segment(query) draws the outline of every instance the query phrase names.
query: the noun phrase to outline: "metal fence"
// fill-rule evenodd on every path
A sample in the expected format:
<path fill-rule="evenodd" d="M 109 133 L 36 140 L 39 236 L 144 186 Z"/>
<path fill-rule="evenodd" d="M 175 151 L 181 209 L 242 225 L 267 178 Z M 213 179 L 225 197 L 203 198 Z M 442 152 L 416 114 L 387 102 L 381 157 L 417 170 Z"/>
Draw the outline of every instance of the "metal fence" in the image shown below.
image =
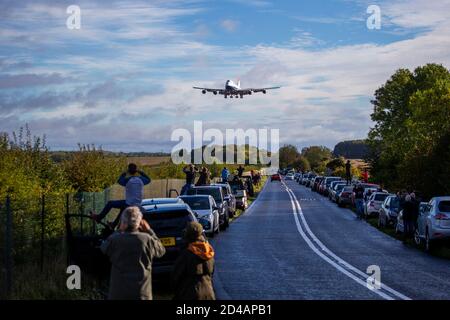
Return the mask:
<path fill-rule="evenodd" d="M 29 264 L 37 267 L 39 272 L 45 272 L 46 262 L 56 256 L 66 256 L 65 229 L 64 214 L 88 214 L 92 210 L 99 212 L 109 200 L 124 199 L 124 190 L 122 186 L 115 185 L 101 192 L 93 193 L 61 194 L 48 194 L 35 198 L 17 199 L 14 194 L 0 200 L 0 299 L 9 297 L 15 286 L 15 270 L 18 265 L 23 266 Z M 184 183 L 183 179 L 164 179 L 154 180 L 144 188 L 144 198 L 176 196 L 171 190 L 180 191 Z"/>

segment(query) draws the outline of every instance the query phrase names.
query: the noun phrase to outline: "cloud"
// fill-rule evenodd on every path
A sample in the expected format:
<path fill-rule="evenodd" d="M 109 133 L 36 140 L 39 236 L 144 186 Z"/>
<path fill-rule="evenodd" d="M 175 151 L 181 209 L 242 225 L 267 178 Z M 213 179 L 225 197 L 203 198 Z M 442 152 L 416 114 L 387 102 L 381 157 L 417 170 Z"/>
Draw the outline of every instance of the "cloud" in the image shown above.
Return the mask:
<path fill-rule="evenodd" d="M 228 32 L 235 32 L 237 29 L 239 25 L 239 22 L 235 20 L 229 19 L 224 19 L 226 20 L 222 20 L 220 24 L 223 29 L 224 29 Z"/>
<path fill-rule="evenodd" d="M 214 37 L 207 37 L 209 30 L 201 18 L 188 25 L 185 21 L 205 11 L 203 1 L 190 1 L 186 4 L 180 1 L 140 3 L 120 2 L 105 6 L 98 2 L 84 2 L 80 4 L 84 13 L 81 33 L 69 32 L 60 20 L 60 10 L 45 10 L 53 4 L 40 0 L 40 6 L 27 4 L 7 9 L 0 31 L 0 115 L 3 130 L 15 130 L 28 121 L 36 134 L 46 133 L 53 148 L 75 148 L 77 142 L 102 144 L 106 148 L 121 150 L 169 151 L 173 144 L 169 140 L 172 130 L 180 127 L 192 130 L 193 120 L 204 120 L 205 127 L 228 128 L 279 128 L 282 143 L 293 143 L 300 147 L 312 144 L 323 144 L 331 147 L 340 140 L 364 137 L 372 124 L 369 116 L 372 110 L 370 99 L 374 92 L 398 67 L 412 68 L 432 61 L 449 66 L 450 30 L 446 13 L 450 11 L 449 1 L 436 2 L 413 0 L 414 7 L 403 1 L 381 2 L 384 25 L 378 34 L 367 30 L 366 40 L 362 29 L 358 43 L 331 47 L 325 45 L 313 29 L 295 30 L 291 40 L 253 45 L 216 44 Z M 241 99 L 224 99 L 220 96 L 204 95 L 191 89 L 193 85 L 223 87 L 225 79 L 240 78 L 244 87 L 281 85 L 282 89 Z M 403 37 L 377 44 L 377 37 L 398 28 L 405 31 Z M 240 22 L 228 19 L 228 27 L 227 32 L 236 32 Z M 266 6 L 265 1 L 255 1 L 253 5 Z M 419 18 L 417 7 L 424 10 Z M 332 22 L 319 19 L 321 23 Z M 42 18 L 49 22 L 42 24 Z"/>
<path fill-rule="evenodd" d="M 72 80 L 72 78 L 63 76 L 58 73 L 54 73 L 50 74 L 0 74 L 0 89 L 20 88 L 24 87 L 43 86 L 49 85 L 60 84 Z"/>

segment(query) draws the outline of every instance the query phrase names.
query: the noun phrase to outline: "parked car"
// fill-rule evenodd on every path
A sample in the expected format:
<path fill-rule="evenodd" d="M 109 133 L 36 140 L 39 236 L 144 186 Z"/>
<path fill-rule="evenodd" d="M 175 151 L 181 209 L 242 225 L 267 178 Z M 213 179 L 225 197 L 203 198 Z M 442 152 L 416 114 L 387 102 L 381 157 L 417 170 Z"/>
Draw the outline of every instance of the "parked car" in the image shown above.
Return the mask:
<path fill-rule="evenodd" d="M 400 199 L 395 195 L 390 195 L 386 197 L 379 210 L 378 223 L 379 228 L 380 227 L 387 227 L 390 225 L 395 225 L 397 221 L 397 217 L 399 212 L 400 212 Z"/>
<path fill-rule="evenodd" d="M 336 182 L 338 183 L 334 183 L 332 188 L 329 193 L 329 198 L 332 202 L 336 202 L 337 198 L 338 195 L 345 186 L 347 186 L 346 182 Z"/>
<path fill-rule="evenodd" d="M 285 178 L 285 180 L 294 180 L 294 174 L 292 173 L 288 173 Z"/>
<path fill-rule="evenodd" d="M 186 245 L 183 236 L 183 234 L 187 224 L 192 221 L 198 221 L 195 214 L 187 203 L 173 203 L 171 204 L 163 204 L 155 206 L 154 205 L 144 206 L 145 212 L 143 217 L 150 225 L 156 234 L 160 239 L 166 250 L 165 255 L 153 261 L 153 273 L 155 274 L 170 273 L 174 263 L 178 257 L 181 251 Z"/>
<path fill-rule="evenodd" d="M 324 177 L 322 176 L 316 176 L 313 180 L 311 184 L 311 189 L 312 191 L 316 191 L 317 193 L 318 189 L 318 188 Z"/>
<path fill-rule="evenodd" d="M 366 217 L 369 217 L 374 215 L 378 215 L 379 211 L 380 210 L 382 205 L 385 200 L 389 195 L 388 193 L 382 192 L 373 192 L 365 203 L 364 206 L 364 213 Z"/>
<path fill-rule="evenodd" d="M 230 216 L 228 207 L 228 203 L 225 198 L 222 187 L 220 186 L 215 186 L 209 185 L 207 186 L 197 186 L 193 187 L 188 190 L 188 195 L 211 195 L 214 199 L 218 208 L 219 214 L 219 223 L 221 230 L 226 230 L 229 226 L 229 222 Z"/>
<path fill-rule="evenodd" d="M 419 213 L 417 224 L 418 227 L 415 234 L 415 239 L 417 244 L 421 244 L 423 242 L 425 245 L 425 250 L 430 251 L 438 241 L 441 241 L 450 239 L 450 196 L 445 196 L 443 197 L 435 197 L 431 199 L 422 212 Z"/>
<path fill-rule="evenodd" d="M 331 200 L 331 194 L 332 190 L 336 184 L 345 183 L 345 181 L 339 180 L 335 180 L 337 181 L 332 181 L 328 187 L 328 191 L 327 195 L 330 200 Z"/>
<path fill-rule="evenodd" d="M 278 174 L 275 174 L 271 175 L 271 182 L 274 181 L 281 181 L 281 177 L 280 174 L 276 173 Z"/>
<path fill-rule="evenodd" d="M 336 194 L 336 202 L 339 207 L 343 207 L 347 205 L 351 205 L 352 203 L 353 190 L 353 186 L 344 186 L 339 193 Z"/>
<path fill-rule="evenodd" d="M 215 201 L 213 197 L 209 195 L 185 195 L 179 197 L 182 201 L 189 205 L 189 206 L 195 214 L 197 219 L 202 225 L 206 234 L 211 237 L 218 233 L 220 229 L 219 224 L 219 215 L 218 208 Z"/>
<path fill-rule="evenodd" d="M 404 231 L 403 211 L 404 210 L 400 210 L 400 211 L 397 217 L 397 221 L 395 231 L 398 235 L 398 233 L 403 233 Z M 428 203 L 426 202 L 421 202 L 419 205 L 419 214 L 424 210 Z"/>
<path fill-rule="evenodd" d="M 167 204 L 176 203 L 182 203 L 183 201 L 179 198 L 150 198 L 146 199 L 143 199 L 142 202 L 142 206 L 153 205 Z"/>
<path fill-rule="evenodd" d="M 215 184 L 211 184 L 211 186 L 218 186 L 222 187 L 222 190 L 224 194 L 225 200 L 226 200 L 228 204 L 228 208 L 230 217 L 232 217 L 235 215 L 236 209 L 236 200 L 234 194 L 232 193 L 231 186 L 227 183 L 219 183 Z"/>
<path fill-rule="evenodd" d="M 248 206 L 248 198 L 247 191 L 241 187 L 243 186 L 239 184 L 230 183 L 230 186 L 233 194 L 236 200 L 236 207 L 237 209 L 246 210 Z"/>
<path fill-rule="evenodd" d="M 305 186 L 311 188 L 312 188 L 312 185 L 314 180 L 316 176 L 315 174 L 310 174 L 312 175 L 309 175 L 305 182 Z"/>
<path fill-rule="evenodd" d="M 330 176 L 324 178 L 320 192 L 322 195 L 327 196 L 328 196 L 329 189 L 331 182 L 336 181 L 340 181 L 341 179 L 340 177 L 336 177 Z"/>

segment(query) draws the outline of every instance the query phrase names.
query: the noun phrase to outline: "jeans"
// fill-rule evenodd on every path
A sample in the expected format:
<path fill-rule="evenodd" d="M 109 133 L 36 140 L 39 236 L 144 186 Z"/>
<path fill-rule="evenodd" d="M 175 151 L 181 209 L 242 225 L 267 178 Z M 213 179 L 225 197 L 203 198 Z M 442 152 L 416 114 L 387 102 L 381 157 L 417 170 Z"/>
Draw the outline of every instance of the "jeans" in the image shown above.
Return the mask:
<path fill-rule="evenodd" d="M 99 214 L 98 217 L 98 221 L 102 220 L 113 208 L 115 209 L 119 209 L 121 213 L 127 206 L 126 201 L 124 200 L 112 200 L 110 201 L 109 201 Z"/>
<path fill-rule="evenodd" d="M 189 190 L 190 189 L 191 189 L 193 185 L 191 184 L 185 184 L 182 188 L 180 192 L 180 195 L 187 195 L 187 193 Z"/>
<path fill-rule="evenodd" d="M 363 199 L 355 199 L 355 204 L 358 217 L 362 217 L 363 215 L 364 210 L 363 205 L 364 204 Z"/>

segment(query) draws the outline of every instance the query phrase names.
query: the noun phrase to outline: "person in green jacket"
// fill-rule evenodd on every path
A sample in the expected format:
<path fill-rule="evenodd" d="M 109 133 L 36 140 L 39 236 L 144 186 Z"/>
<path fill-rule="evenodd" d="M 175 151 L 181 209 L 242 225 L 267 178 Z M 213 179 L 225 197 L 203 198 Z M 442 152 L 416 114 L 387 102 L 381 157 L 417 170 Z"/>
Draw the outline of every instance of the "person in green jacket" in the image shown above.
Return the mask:
<path fill-rule="evenodd" d="M 100 248 L 104 254 L 108 256 L 111 262 L 111 273 L 108 299 L 113 300 L 152 300 L 152 262 L 154 258 L 158 258 L 164 255 L 166 250 L 160 240 L 142 216 L 141 210 L 137 206 L 126 208 L 121 217 L 121 223 L 118 231 L 105 240 L 102 244 Z"/>

